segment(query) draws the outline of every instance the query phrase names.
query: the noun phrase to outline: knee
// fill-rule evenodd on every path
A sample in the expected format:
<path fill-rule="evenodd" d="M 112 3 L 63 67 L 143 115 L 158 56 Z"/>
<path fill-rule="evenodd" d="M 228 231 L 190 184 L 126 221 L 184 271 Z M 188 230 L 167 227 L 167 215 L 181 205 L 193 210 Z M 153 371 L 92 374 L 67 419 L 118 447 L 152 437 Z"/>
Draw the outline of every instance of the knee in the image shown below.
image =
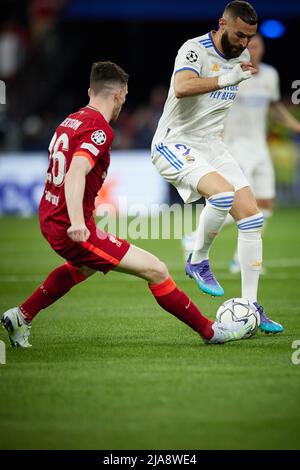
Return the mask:
<path fill-rule="evenodd" d="M 216 172 L 214 172 L 206 175 L 199 180 L 197 187 L 198 192 L 203 196 L 207 198 L 214 196 L 216 196 L 221 193 L 227 193 L 232 192 L 233 194 L 235 190 L 233 185 L 226 179 L 222 176 Z"/>
<path fill-rule="evenodd" d="M 215 197 L 219 195 L 219 194 L 228 193 L 233 193 L 234 195 L 235 190 L 234 186 L 230 183 L 224 179 L 217 184 L 216 185 L 212 185 L 210 189 L 210 195 L 209 193 L 208 197 Z"/>
<path fill-rule="evenodd" d="M 224 179 L 218 188 L 217 190 L 216 188 L 212 195 L 215 196 L 219 194 L 219 193 L 230 192 L 234 193 L 235 191 L 235 189 L 233 185 L 227 181 L 225 180 Z"/>
<path fill-rule="evenodd" d="M 144 276 L 148 281 L 149 282 L 153 284 L 158 284 L 165 281 L 169 276 L 168 270 L 166 265 L 164 263 L 154 256 L 153 257 L 151 261 L 151 262 L 144 272 Z"/>
<path fill-rule="evenodd" d="M 244 218 L 253 217 L 257 215 L 257 217 L 260 213 L 260 212 L 258 208 L 253 206 L 254 207 L 250 207 L 245 210 L 245 213 Z"/>
<path fill-rule="evenodd" d="M 260 214 L 260 211 L 257 205 L 255 200 L 254 200 L 250 202 L 244 205 L 245 204 L 235 205 L 232 209 L 231 214 L 237 222 L 238 221 L 246 218 L 253 217 Z"/>

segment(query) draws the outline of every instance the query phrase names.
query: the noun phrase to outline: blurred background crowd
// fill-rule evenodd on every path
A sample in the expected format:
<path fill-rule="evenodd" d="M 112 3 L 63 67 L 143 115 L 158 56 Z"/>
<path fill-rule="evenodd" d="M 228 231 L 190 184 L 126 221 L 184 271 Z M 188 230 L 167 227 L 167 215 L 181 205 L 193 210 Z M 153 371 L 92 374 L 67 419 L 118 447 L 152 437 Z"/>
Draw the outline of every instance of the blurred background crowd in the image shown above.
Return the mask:
<path fill-rule="evenodd" d="M 55 128 L 64 117 L 87 103 L 88 80 L 91 63 L 100 60 L 111 60 L 122 66 L 130 75 L 128 100 L 118 120 L 114 125 L 115 134 L 114 149 L 148 149 L 166 98 L 174 61 L 178 49 L 185 40 L 202 34 L 216 27 L 226 1 L 216 0 L 210 3 L 192 0 L 186 0 L 181 5 L 169 0 L 140 2 L 136 0 L 105 2 L 101 0 L 1 0 L 0 53 L 0 78 L 6 84 L 6 105 L 0 105 L 0 152 L 45 151 Z M 300 118 L 299 107 L 292 104 L 292 83 L 299 78 L 297 47 L 300 12 L 299 2 L 293 1 L 277 2 L 266 0 L 252 2 L 259 14 L 261 21 L 260 31 L 266 42 L 266 52 L 265 61 L 278 69 L 281 79 L 281 90 L 284 102 L 290 107 L 292 113 Z M 299 138 L 277 125 L 270 124 L 270 142 L 279 184 L 291 186 L 291 182 L 296 181 L 298 172 Z M 300 192 L 300 187 L 297 182 L 295 190 Z M 273 20 L 273 26 L 268 25 L 269 19 Z"/>
<path fill-rule="evenodd" d="M 171 69 L 165 76 L 161 74 L 155 62 L 156 48 L 145 57 L 144 45 L 141 41 L 142 24 L 126 21 L 105 20 L 91 17 L 84 20 L 72 17 L 68 10 L 69 0 L 4 0 L 5 6 L 2 16 L 0 35 L 0 79 L 6 83 L 6 107 L 1 107 L 0 140 L 0 150 L 5 151 L 26 151 L 45 150 L 48 144 L 54 129 L 67 114 L 86 104 L 89 70 L 92 62 L 100 60 L 113 60 L 120 64 L 133 77 L 131 82 L 140 80 L 138 86 L 130 84 L 130 94 L 126 105 L 115 127 L 115 138 L 114 147 L 120 149 L 149 148 L 151 141 L 167 95 L 167 85 Z M 145 59 L 153 65 L 143 73 L 152 73 L 152 80 L 146 80 L 141 72 Z M 150 31 L 144 35 L 145 41 L 150 40 Z M 174 53 L 168 57 L 168 63 L 174 59 Z"/>

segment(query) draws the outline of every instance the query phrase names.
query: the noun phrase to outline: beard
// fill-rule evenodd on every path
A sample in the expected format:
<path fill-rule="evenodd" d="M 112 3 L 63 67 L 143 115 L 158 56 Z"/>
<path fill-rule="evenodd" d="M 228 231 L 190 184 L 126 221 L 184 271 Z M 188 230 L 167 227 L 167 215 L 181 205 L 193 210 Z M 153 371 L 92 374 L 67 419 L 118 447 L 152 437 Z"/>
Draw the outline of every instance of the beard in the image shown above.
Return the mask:
<path fill-rule="evenodd" d="M 245 49 L 244 47 L 240 46 L 235 46 L 230 43 L 228 36 L 228 32 L 226 31 L 222 34 L 221 40 L 221 44 L 226 58 L 230 59 L 239 57 L 241 54 Z"/>

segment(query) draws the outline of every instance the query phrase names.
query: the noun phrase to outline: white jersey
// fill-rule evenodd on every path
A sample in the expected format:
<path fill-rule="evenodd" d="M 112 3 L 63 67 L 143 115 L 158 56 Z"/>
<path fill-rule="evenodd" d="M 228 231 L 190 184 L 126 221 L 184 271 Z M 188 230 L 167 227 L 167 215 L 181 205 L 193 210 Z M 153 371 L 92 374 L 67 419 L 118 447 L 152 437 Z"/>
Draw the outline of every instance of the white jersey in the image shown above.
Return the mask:
<path fill-rule="evenodd" d="M 246 50 L 237 58 L 227 60 L 217 49 L 214 43 L 211 32 L 202 36 L 188 40 L 179 50 L 176 58 L 169 91 L 162 115 L 158 124 L 158 127 L 153 139 L 152 149 L 156 143 L 162 141 L 194 141 L 198 138 L 210 134 L 220 133 L 223 129 L 226 115 L 234 100 L 239 89 L 238 85 L 226 87 L 222 89 L 207 93 L 178 99 L 175 95 L 174 88 L 174 78 L 176 73 L 182 70 L 192 70 L 200 77 L 206 78 L 215 77 L 230 72 L 237 63 L 242 62 L 249 61 L 249 52 Z"/>
<path fill-rule="evenodd" d="M 239 92 L 234 104 L 227 115 L 225 128 L 224 139 L 229 146 L 236 140 L 247 140 L 247 146 L 258 146 L 256 145 L 266 146 L 267 122 L 268 112 L 270 103 L 280 101 L 279 78 L 276 69 L 271 66 L 261 63 L 258 74 L 254 75 L 251 80 L 247 80 L 241 83 Z"/>

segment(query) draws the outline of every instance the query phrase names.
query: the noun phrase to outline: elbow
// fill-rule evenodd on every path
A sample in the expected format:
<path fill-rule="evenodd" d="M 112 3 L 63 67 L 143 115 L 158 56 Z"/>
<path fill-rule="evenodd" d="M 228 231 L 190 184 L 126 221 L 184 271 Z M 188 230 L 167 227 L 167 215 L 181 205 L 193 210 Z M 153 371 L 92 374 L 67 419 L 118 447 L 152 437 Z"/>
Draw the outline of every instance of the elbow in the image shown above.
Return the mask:
<path fill-rule="evenodd" d="M 180 99 L 186 96 L 186 87 L 184 82 L 182 81 L 176 80 L 174 86 L 174 93 L 176 98 L 179 99 Z"/>
<path fill-rule="evenodd" d="M 184 97 L 184 94 L 183 93 L 179 91 L 175 91 L 175 97 L 178 99 L 180 99 Z"/>
<path fill-rule="evenodd" d="M 183 98 L 185 95 L 184 89 L 181 87 L 176 86 L 174 90 L 175 96 L 178 99 Z"/>

